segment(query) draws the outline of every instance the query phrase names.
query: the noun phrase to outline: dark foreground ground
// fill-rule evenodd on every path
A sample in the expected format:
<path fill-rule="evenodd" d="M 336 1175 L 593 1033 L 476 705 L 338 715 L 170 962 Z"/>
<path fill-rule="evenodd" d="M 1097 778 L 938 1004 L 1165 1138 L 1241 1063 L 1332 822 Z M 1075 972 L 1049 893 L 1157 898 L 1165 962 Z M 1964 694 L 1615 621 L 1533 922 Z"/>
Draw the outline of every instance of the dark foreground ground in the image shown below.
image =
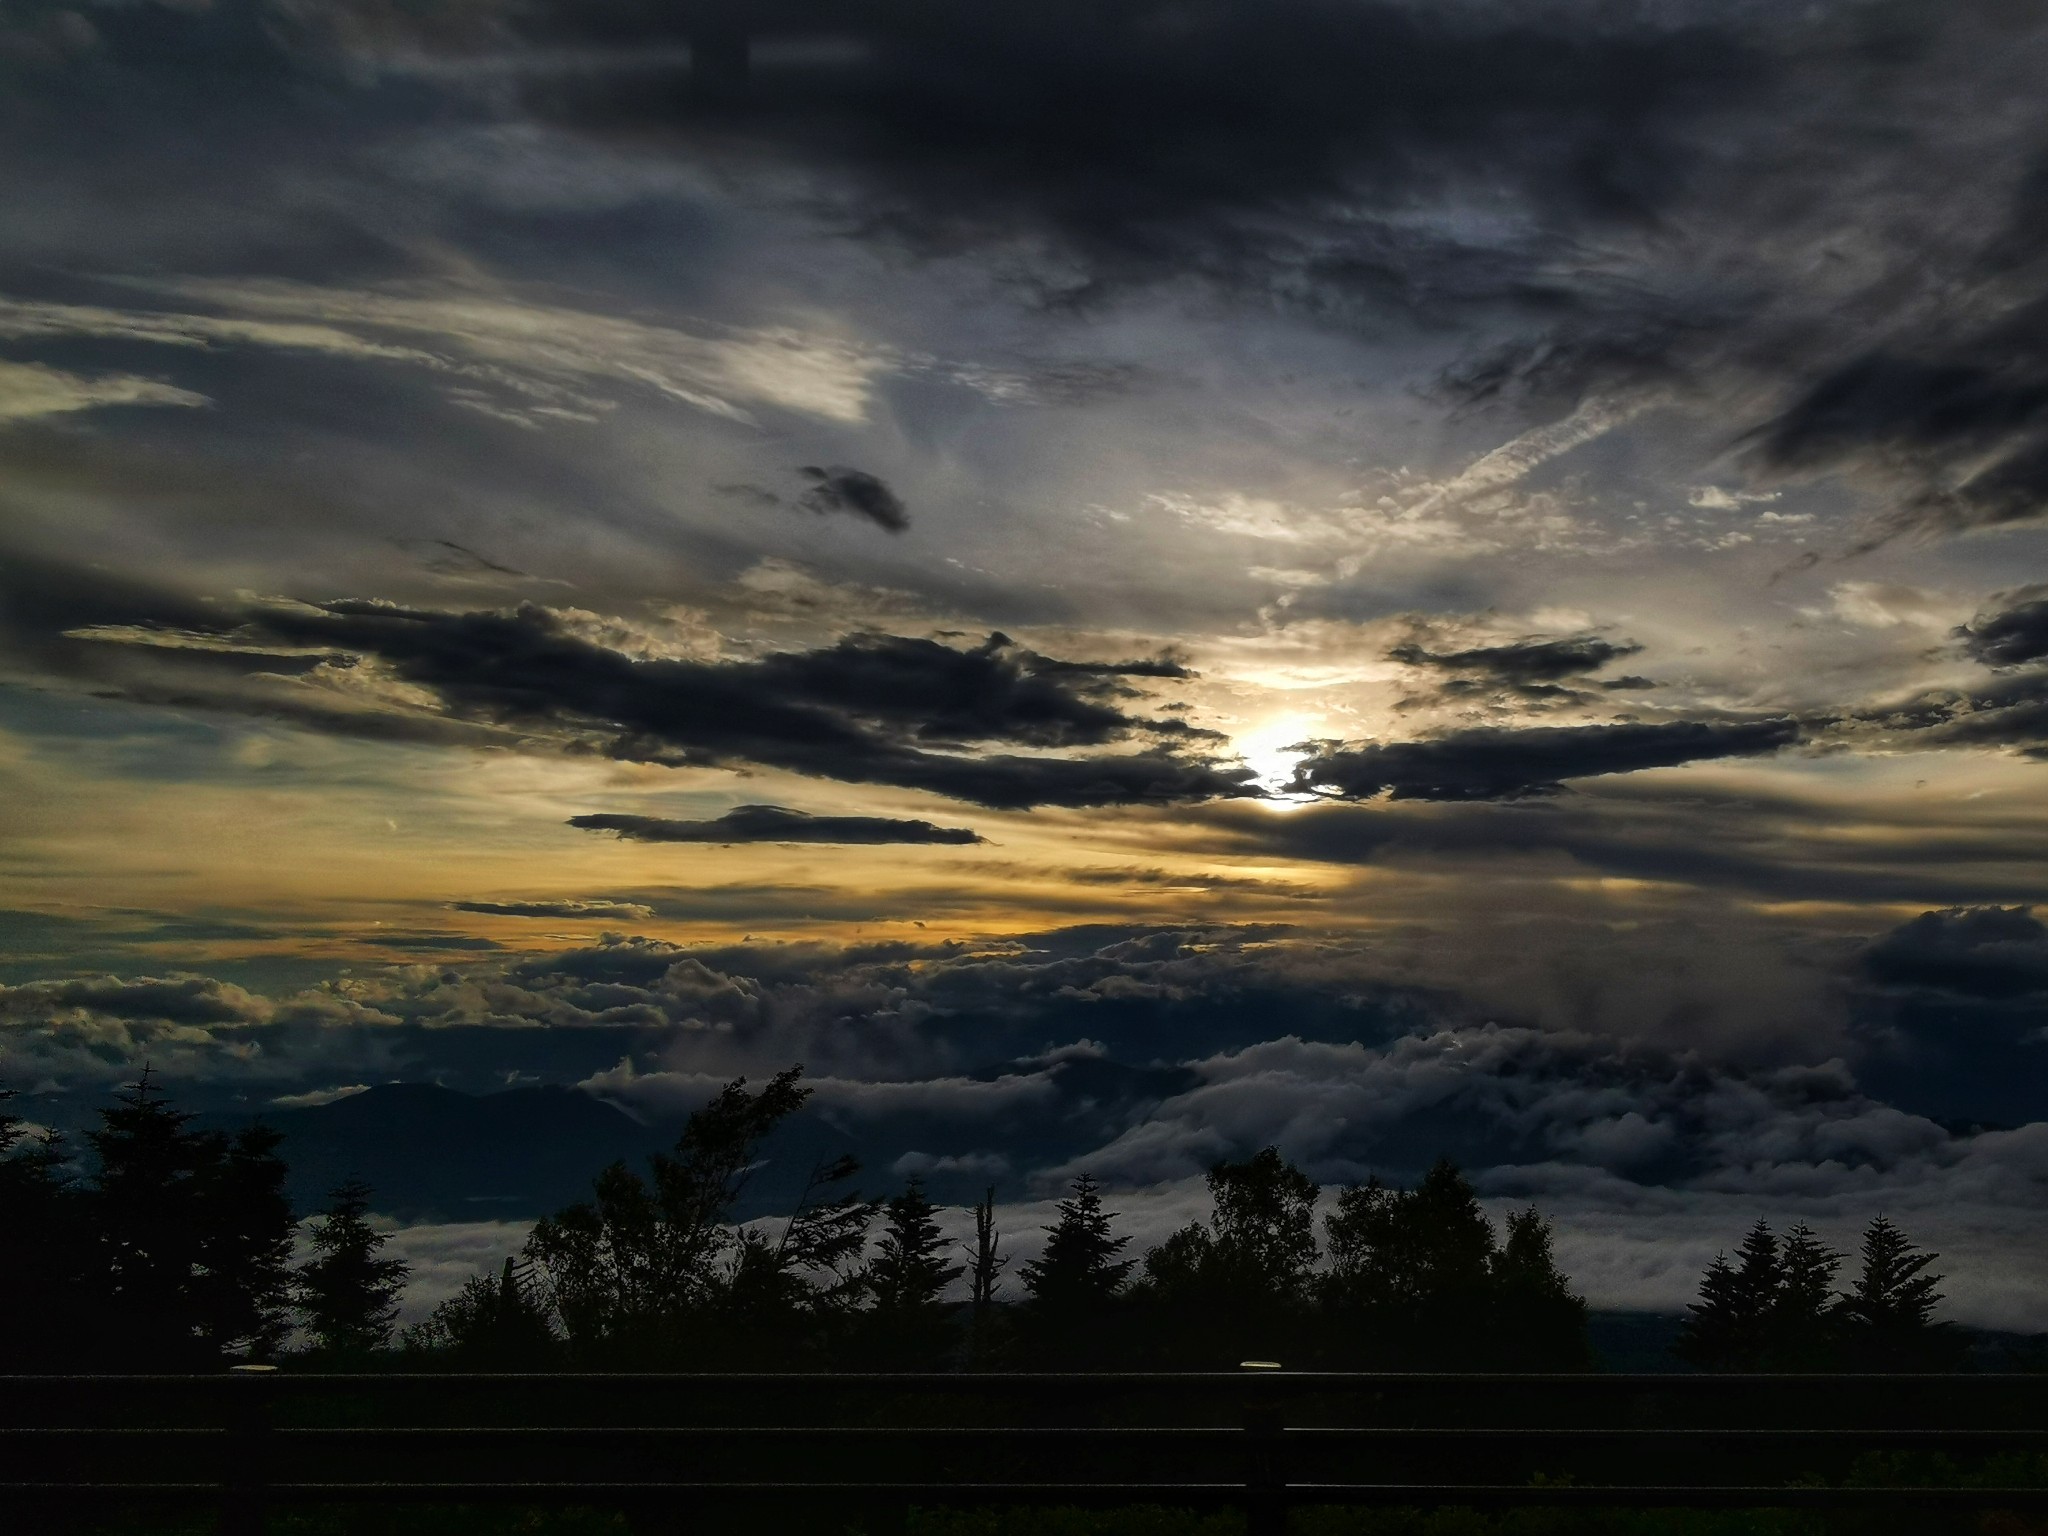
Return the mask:
<path fill-rule="evenodd" d="M 281 1512 L 265 1527 L 269 1536 L 657 1536 L 707 1536 L 711 1532 L 801 1533 L 805 1536 L 1245 1536 L 1245 1519 L 1239 1512 L 1202 1513 L 1150 1506 L 1109 1510 L 1055 1509 L 916 1510 L 880 1518 L 842 1520 L 759 1515 L 729 1524 L 702 1524 L 674 1516 L 635 1519 L 613 1512 L 434 1509 L 339 1509 Z M 1464 1510 L 1372 1510 L 1304 1509 L 1290 1515 L 1289 1536 L 2048 1536 L 2048 1519 L 1999 1513 L 1950 1515 L 1919 1513 L 1837 1516 L 1792 1511 L 1595 1511 L 1539 1510 L 1493 1513 Z M 71 1527 L 80 1536 L 215 1536 L 211 1516 L 162 1520 L 138 1514 Z"/>

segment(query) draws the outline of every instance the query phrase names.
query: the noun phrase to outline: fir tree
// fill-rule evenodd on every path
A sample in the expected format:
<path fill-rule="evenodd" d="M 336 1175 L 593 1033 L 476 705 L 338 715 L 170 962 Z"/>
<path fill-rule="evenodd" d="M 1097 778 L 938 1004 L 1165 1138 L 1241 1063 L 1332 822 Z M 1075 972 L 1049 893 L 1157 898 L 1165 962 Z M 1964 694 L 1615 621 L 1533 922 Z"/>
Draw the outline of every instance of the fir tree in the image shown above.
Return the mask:
<path fill-rule="evenodd" d="M 1688 1318 L 1672 1351 L 1679 1359 L 1705 1371 L 1729 1372 L 1762 1369 L 1766 1362 L 1784 1276 L 1778 1240 L 1761 1219 L 1744 1238 L 1733 1264 L 1719 1255 L 1703 1276 L 1699 1301 L 1688 1307 Z"/>
<path fill-rule="evenodd" d="M 0 1232 L 5 1234 L 6 1255 L 0 1263 L 0 1371 L 44 1370 L 75 1364 L 86 1340 L 96 1336 L 104 1321 L 97 1314 L 99 1301 L 80 1192 L 68 1174 L 63 1143 L 53 1134 L 31 1135 L 26 1123 L 6 1107 L 14 1094 L 0 1088 Z"/>
<path fill-rule="evenodd" d="M 1058 1221 L 1044 1229 L 1048 1237 L 1041 1257 L 1022 1266 L 1018 1274 L 1035 1307 L 1046 1313 L 1071 1316 L 1100 1310 L 1120 1291 L 1136 1261 L 1119 1257 L 1131 1239 L 1113 1234 L 1113 1214 L 1103 1210 L 1098 1182 L 1084 1173 L 1073 1180 L 1068 1197 L 1057 1203 Z"/>
<path fill-rule="evenodd" d="M 1933 1314 L 1942 1297 L 1938 1288 L 1941 1276 L 1924 1273 L 1937 1255 L 1919 1250 L 1896 1225 L 1880 1214 L 1866 1227 L 1861 1248 L 1861 1267 L 1854 1286 L 1842 1298 L 1840 1308 L 1844 1349 L 1851 1369 L 1875 1371 L 1907 1371 L 1951 1369 L 1961 1358 L 1963 1346 L 1950 1325 L 1936 1321 Z"/>
<path fill-rule="evenodd" d="M 868 1333 L 881 1360 L 903 1369 L 930 1368 L 940 1363 L 950 1350 L 950 1328 L 941 1296 L 947 1285 L 964 1271 L 962 1265 L 945 1261 L 946 1242 L 919 1179 L 911 1177 L 904 1192 L 884 1206 L 884 1231 L 867 1273 L 867 1288 L 874 1302 Z"/>
<path fill-rule="evenodd" d="M 201 1362 L 200 1308 L 197 1290 L 202 1228 L 198 1188 L 209 1149 L 205 1140 L 189 1130 L 190 1115 L 171 1108 L 146 1066 L 139 1080 L 101 1112 L 101 1126 L 87 1136 L 98 1163 L 89 1187 L 90 1218 L 109 1301 L 110 1345 L 136 1369 L 180 1368 Z"/>
<path fill-rule="evenodd" d="M 368 1222 L 371 1192 L 368 1185 L 350 1179 L 332 1191 L 327 1207 L 310 1231 L 312 1255 L 297 1271 L 297 1293 L 306 1328 L 318 1349 L 343 1354 L 379 1350 L 389 1344 L 409 1266 L 402 1260 L 380 1256 L 387 1239 Z"/>
<path fill-rule="evenodd" d="M 1783 1371 L 1810 1371 L 1830 1369 L 1836 1360 L 1837 1311 L 1833 1286 L 1842 1255 L 1828 1248 L 1804 1223 L 1787 1231 L 1779 1255 L 1780 1280 L 1767 1325 L 1768 1338 L 1763 1362 L 1769 1369 Z"/>
<path fill-rule="evenodd" d="M 196 1187 L 199 1224 L 195 1293 L 200 1313 L 200 1332 L 211 1353 L 234 1353 L 261 1359 L 273 1354 L 290 1332 L 291 1268 L 295 1221 L 286 1189 L 287 1168 L 276 1151 L 283 1137 L 272 1129 L 257 1124 L 231 1138 L 211 1136 L 200 1139 Z"/>

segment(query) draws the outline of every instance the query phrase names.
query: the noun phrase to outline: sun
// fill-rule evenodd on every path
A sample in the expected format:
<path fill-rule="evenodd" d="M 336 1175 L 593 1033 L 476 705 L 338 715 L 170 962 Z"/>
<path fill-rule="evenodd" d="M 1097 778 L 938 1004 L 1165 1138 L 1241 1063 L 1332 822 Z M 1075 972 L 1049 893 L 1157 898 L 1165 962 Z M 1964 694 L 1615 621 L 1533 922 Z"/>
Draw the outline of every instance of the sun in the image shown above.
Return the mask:
<path fill-rule="evenodd" d="M 1291 714 L 1267 719 L 1234 736 L 1233 745 L 1237 753 L 1256 776 L 1256 784 L 1276 798 L 1268 803 L 1288 807 L 1309 803 L 1315 797 L 1286 791 L 1294 780 L 1296 764 L 1305 755 L 1300 745 L 1328 731 L 1321 722 L 1305 715 Z"/>

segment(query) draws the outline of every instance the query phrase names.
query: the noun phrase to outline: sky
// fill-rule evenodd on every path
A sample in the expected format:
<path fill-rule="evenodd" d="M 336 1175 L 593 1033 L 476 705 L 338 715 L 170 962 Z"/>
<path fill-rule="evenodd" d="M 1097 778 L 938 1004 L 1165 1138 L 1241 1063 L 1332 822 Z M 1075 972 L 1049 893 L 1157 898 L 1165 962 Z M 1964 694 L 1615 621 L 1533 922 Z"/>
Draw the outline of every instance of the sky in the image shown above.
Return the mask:
<path fill-rule="evenodd" d="M 1196 1208 L 1205 1166 L 1274 1143 L 1329 1187 L 1458 1158 L 1496 1211 L 1535 1200 L 1596 1305 L 1674 1307 L 1754 1219 L 1809 1220 L 1843 1247 L 1880 1210 L 1941 1252 L 1957 1317 L 2048 1330 L 2048 618 L 2048 15 L 2014 0 L 1041 0 L 743 0 L 751 69 L 696 66 L 684 0 L 9 0 L 0 7 L 0 1074 L 40 1123 L 74 1127 L 144 1065 L 194 1109 L 314 1108 L 389 1082 L 572 1087 L 663 1124 L 729 1078 L 806 1065 L 821 1122 L 866 1154 L 878 1189 L 917 1173 L 953 1202 L 995 1185 L 1021 1226 L 1077 1171 L 1097 1173 L 1148 1233 Z M 496 1227 L 440 1221 L 408 1232 L 422 1260 L 499 1242 Z"/>

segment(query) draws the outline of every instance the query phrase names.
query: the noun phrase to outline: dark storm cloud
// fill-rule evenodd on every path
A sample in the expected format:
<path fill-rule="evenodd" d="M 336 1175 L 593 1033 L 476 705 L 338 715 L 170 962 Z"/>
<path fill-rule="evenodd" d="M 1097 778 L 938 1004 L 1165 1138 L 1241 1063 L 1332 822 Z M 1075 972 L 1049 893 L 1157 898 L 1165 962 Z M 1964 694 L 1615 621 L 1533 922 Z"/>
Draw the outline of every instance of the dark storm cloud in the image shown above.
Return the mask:
<path fill-rule="evenodd" d="M 1639 653 L 1644 647 L 1633 643 L 1615 643 L 1591 635 L 1550 639 L 1533 639 L 1447 651 L 1433 650 L 1417 639 L 1392 647 L 1387 656 L 1405 665 L 1450 674 L 1441 691 L 1449 694 L 1505 691 L 1529 699 L 1574 699 L 1584 695 L 1566 684 L 1588 678 L 1615 660 Z M 1602 681 L 1596 685 L 1605 688 L 1648 686 L 1646 679 L 1630 677 Z"/>
<path fill-rule="evenodd" d="M 713 821 L 688 821 L 635 815 L 595 813 L 571 817 L 567 825 L 590 830 L 615 832 L 623 840 L 657 843 L 977 844 L 985 841 L 971 829 L 940 826 L 924 820 L 858 816 L 817 816 L 774 805 L 741 805 Z"/>
<path fill-rule="evenodd" d="M 1925 913 L 1893 930 L 1866 949 L 1860 958 L 1861 969 L 1872 981 L 1889 988 L 1929 990 L 1968 999 L 2007 1000 L 2048 994 L 2048 929 L 2027 906 L 1955 908 Z"/>
<path fill-rule="evenodd" d="M 1892 472 L 1909 487 L 1885 524 L 1885 532 L 1959 532 L 2032 520 L 2048 509 L 2048 304 L 1971 340 L 1951 344 L 1930 360 L 1877 353 L 1858 358 L 1814 384 L 1762 432 L 1758 451 L 1773 468 L 1795 470 L 1871 461 Z"/>
<path fill-rule="evenodd" d="M 1403 216 L 1464 178 L 1531 200 L 1572 219 L 1629 224 L 1651 218 L 1682 183 L 1693 154 L 1686 127 L 1764 72 L 1757 53 L 1725 29 L 1615 20 L 1605 25 L 1352 0 L 1227 0 L 1199 7 L 1159 3 L 931 6 L 875 1 L 830 7 L 740 6 L 736 13 L 764 30 L 808 23 L 861 43 L 827 68 L 757 70 L 741 105 L 642 78 L 535 93 L 540 107 L 600 126 L 703 128 L 702 145 L 764 143 L 859 186 L 855 217 L 932 247 L 1025 235 L 1048 237 L 1088 265 L 1088 280 L 1205 274 L 1268 288 L 1323 285 L 1388 293 L 1407 303 L 1470 292 L 1539 294 L 1545 285 L 1520 261 Z M 687 18 L 667 5 L 563 6 L 554 11 L 555 31 L 649 43 L 686 34 Z"/>
<path fill-rule="evenodd" d="M 450 728 L 516 733 L 622 759 L 675 764 L 749 762 L 845 781 L 921 789 L 1002 809 L 1169 801 L 1257 794 L 1249 769 L 1193 755 L 1214 734 L 1129 712 L 1130 678 L 1174 679 L 1188 674 L 1174 661 L 1074 662 L 1040 656 L 999 633 L 963 650 L 930 639 L 863 634 L 817 649 L 735 661 L 644 659 L 587 636 L 575 618 L 530 603 L 515 610 L 456 612 L 353 599 L 317 604 L 206 603 L 92 571 L 21 561 L 0 565 L 0 647 L 39 670 L 86 678 L 149 702 L 267 714 L 318 729 L 403 739 L 446 739 Z M 379 705 L 375 694 L 259 676 L 236 687 L 210 683 L 200 674 L 223 658 L 262 674 L 275 653 L 323 658 L 337 681 L 370 669 L 438 698 L 445 717 Z M 1147 738 L 1158 746 L 1082 757 L 1024 756 L 990 748 L 1093 749 Z"/>
<path fill-rule="evenodd" d="M 1800 725 L 1789 718 L 1741 722 L 1677 722 L 1556 727 L 1471 729 L 1432 739 L 1397 743 L 1325 744 L 1297 766 L 1295 787 L 1350 799 L 1367 799 L 1384 793 L 1396 800 L 1473 800 L 1506 799 L 1554 793 L 1568 780 L 1675 766 L 1689 762 L 1772 753 L 1800 739 Z"/>
<path fill-rule="evenodd" d="M 861 470 L 836 465 L 825 468 L 806 466 L 800 472 L 813 482 L 799 498 L 798 505 L 816 514 L 840 513 L 862 518 L 889 532 L 901 533 L 910 526 L 906 507 L 894 491 L 882 479 Z"/>
<path fill-rule="evenodd" d="M 1955 631 L 1966 652 L 1979 661 L 1994 667 L 2007 667 L 2048 659 L 2048 589 L 2031 587 L 2006 595 L 2007 607 L 1979 616 L 1970 624 Z"/>
<path fill-rule="evenodd" d="M 1728 891 L 1763 900 L 1946 905 L 2048 901 L 2048 836 L 2008 821 L 1971 829 L 1931 826 L 1917 815 L 1858 810 L 1799 798 L 1689 786 L 1659 790 L 1606 786 L 1565 798 L 1308 806 L 1280 818 L 1221 804 L 1186 814 L 1220 837 L 1207 851 L 1242 858 L 1304 859 L 1332 865 L 1367 865 L 1435 872 L 1487 870 L 1489 879 L 1551 876 L 1556 859 L 1609 876 L 1698 891 Z"/>
<path fill-rule="evenodd" d="M 605 900 L 555 900 L 520 902 L 465 901 L 450 903 L 451 909 L 487 915 L 563 919 L 597 919 L 644 921 L 653 915 L 650 907 L 640 903 Z"/>

